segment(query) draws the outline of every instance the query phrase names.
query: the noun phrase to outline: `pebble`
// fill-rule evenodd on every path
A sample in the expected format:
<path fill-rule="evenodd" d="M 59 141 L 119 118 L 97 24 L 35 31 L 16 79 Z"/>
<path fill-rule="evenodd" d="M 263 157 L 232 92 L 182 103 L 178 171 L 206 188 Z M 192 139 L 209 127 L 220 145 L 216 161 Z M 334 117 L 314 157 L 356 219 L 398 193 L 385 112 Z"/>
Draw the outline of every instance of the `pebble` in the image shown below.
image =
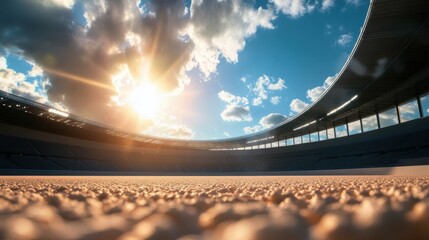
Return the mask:
<path fill-rule="evenodd" d="M 429 176 L 273 176 L 250 176 L 222 177 L 216 176 L 172 177 L 58 177 L 4 176 L 0 178 L 0 239 L 82 239 L 131 240 L 144 239 L 219 240 L 238 239 L 247 240 L 294 239 L 299 240 L 352 239 L 410 239 L 422 240 L 429 239 Z"/>

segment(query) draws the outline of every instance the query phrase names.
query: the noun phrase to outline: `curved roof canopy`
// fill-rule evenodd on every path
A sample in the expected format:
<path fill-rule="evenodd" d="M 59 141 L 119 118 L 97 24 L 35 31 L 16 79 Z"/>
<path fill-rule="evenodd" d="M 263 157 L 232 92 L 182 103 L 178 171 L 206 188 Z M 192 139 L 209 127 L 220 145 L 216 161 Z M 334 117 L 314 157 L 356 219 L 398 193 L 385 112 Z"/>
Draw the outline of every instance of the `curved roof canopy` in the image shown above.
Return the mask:
<path fill-rule="evenodd" d="M 314 103 L 301 113 L 281 124 L 268 130 L 255 134 L 228 140 L 218 141 L 226 146 L 242 146 L 259 139 L 267 139 L 266 142 L 273 141 L 272 138 L 279 139 L 284 139 L 346 123 L 379 112 L 429 91 L 429 1 L 414 0 L 408 1 L 374 0 L 370 5 L 366 19 L 357 42 L 350 56 L 332 86 Z"/>

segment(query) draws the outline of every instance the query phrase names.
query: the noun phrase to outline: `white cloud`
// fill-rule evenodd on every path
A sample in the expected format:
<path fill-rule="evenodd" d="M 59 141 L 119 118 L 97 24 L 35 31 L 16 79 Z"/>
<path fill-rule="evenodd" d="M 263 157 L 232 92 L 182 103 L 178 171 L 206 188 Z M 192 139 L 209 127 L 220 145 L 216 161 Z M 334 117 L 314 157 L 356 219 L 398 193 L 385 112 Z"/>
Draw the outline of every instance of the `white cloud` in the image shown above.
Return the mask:
<path fill-rule="evenodd" d="M 275 6 L 277 10 L 281 11 L 284 14 L 290 16 L 294 18 L 300 17 L 307 13 L 309 13 L 313 11 L 315 7 L 316 3 L 304 0 L 270 0 Z"/>
<path fill-rule="evenodd" d="M 285 80 L 284 80 L 280 78 L 279 78 L 277 82 L 278 83 L 269 83 L 268 88 L 270 90 L 280 90 L 285 89 L 287 88 L 285 84 Z"/>
<path fill-rule="evenodd" d="M 409 121 L 418 117 L 418 111 L 419 113 L 418 105 L 416 101 L 412 102 L 410 102 L 399 106 L 399 111 L 401 119 L 401 122 L 404 122 Z"/>
<path fill-rule="evenodd" d="M 383 127 L 393 125 L 398 123 L 398 118 L 396 110 L 396 108 L 392 108 L 392 109 L 385 111 L 381 113 L 379 113 L 380 126 Z"/>
<path fill-rule="evenodd" d="M 239 122 L 244 121 L 251 121 L 252 119 L 250 112 L 250 108 L 248 106 L 249 102 L 247 98 L 243 97 L 236 96 L 230 93 L 223 90 L 222 91 L 218 93 L 218 97 L 223 101 L 227 103 L 228 103 L 226 107 L 222 113 L 221 114 L 222 119 L 225 121 L 235 121 Z"/>
<path fill-rule="evenodd" d="M 360 0 L 346 0 L 346 3 L 349 4 L 356 6 L 360 4 Z"/>
<path fill-rule="evenodd" d="M 258 28 L 274 29 L 272 22 L 276 17 L 273 10 L 261 8 L 255 9 L 243 1 L 237 0 L 214 1 L 210 0 L 201 0 L 199 1 L 193 1 L 190 8 L 191 18 L 187 29 L 187 33 L 195 45 L 192 56 L 193 62 L 193 66 L 198 66 L 205 76 L 209 77 L 212 73 L 216 71 L 220 56 L 224 57 L 228 62 L 234 63 L 238 62 L 238 53 L 245 48 L 246 39 L 256 33 Z"/>
<path fill-rule="evenodd" d="M 249 87 L 256 96 L 252 101 L 252 104 L 255 106 L 261 105 L 263 101 L 264 100 L 268 99 L 268 90 L 275 91 L 286 89 L 285 80 L 279 78 L 277 82 L 274 82 L 274 79 L 269 77 L 266 75 L 261 75 L 257 80 L 254 86 Z"/>
<path fill-rule="evenodd" d="M 333 83 L 336 77 L 336 75 L 334 76 L 330 76 L 326 78 L 323 85 L 322 86 L 318 86 L 314 88 L 307 90 L 306 97 L 312 102 L 314 102 L 318 100 L 322 95 Z M 298 113 L 302 112 L 305 108 L 309 106 L 309 103 L 307 103 L 299 99 L 293 99 L 290 104 L 290 106 L 292 113 Z"/>
<path fill-rule="evenodd" d="M 94 0 L 92 1 L 83 1 L 84 5 L 85 11 L 83 15 L 86 21 L 86 28 L 90 28 L 92 24 L 95 20 L 107 12 L 107 3 L 103 0 Z"/>
<path fill-rule="evenodd" d="M 284 115 L 279 113 L 271 113 L 266 116 L 262 117 L 259 123 L 264 129 L 267 128 L 269 128 L 279 124 L 283 122 L 287 119 L 287 116 Z"/>
<path fill-rule="evenodd" d="M 260 125 L 256 125 L 252 127 L 244 127 L 243 130 L 245 134 L 249 134 L 257 132 L 263 129 L 262 128 Z"/>
<path fill-rule="evenodd" d="M 382 120 L 389 120 L 395 118 L 397 118 L 396 113 L 392 113 L 391 112 L 387 113 L 381 113 L 379 114 L 379 118 Z"/>
<path fill-rule="evenodd" d="M 229 137 L 230 137 L 230 133 L 228 132 L 223 132 L 224 136 Z"/>
<path fill-rule="evenodd" d="M 244 105 L 248 105 L 249 103 L 248 99 L 244 97 L 242 97 L 236 96 L 230 93 L 223 90 L 222 91 L 218 93 L 218 96 L 221 100 L 230 104 L 238 105 L 242 104 Z"/>
<path fill-rule="evenodd" d="M 299 99 L 293 99 L 290 104 L 291 111 L 295 113 L 299 113 L 303 111 L 309 104 Z"/>
<path fill-rule="evenodd" d="M 18 72 L 12 69 L 7 68 L 7 61 L 5 57 L 0 57 L 0 89 L 6 92 L 40 103 L 49 105 L 63 111 L 69 111 L 62 103 L 50 101 L 47 95 L 47 89 L 51 84 L 48 78 L 43 79 L 39 78 L 29 83 L 28 75 Z"/>
<path fill-rule="evenodd" d="M 417 113 L 418 111 L 418 106 L 417 102 L 411 102 L 404 104 L 400 106 L 399 105 L 399 110 L 401 114 L 408 114 L 413 115 Z"/>
<path fill-rule="evenodd" d="M 190 128 L 184 124 L 176 117 L 165 112 L 161 112 L 157 118 L 151 120 L 145 121 L 140 122 L 138 126 L 136 127 L 141 133 L 151 135 L 157 137 L 177 139 L 193 139 L 195 135 L 194 131 Z"/>
<path fill-rule="evenodd" d="M 325 26 L 325 33 L 327 34 L 331 34 L 332 32 L 332 25 L 328 24 Z"/>
<path fill-rule="evenodd" d="M 249 134 L 257 132 L 274 126 L 279 124 L 283 122 L 287 119 L 287 116 L 284 115 L 279 113 L 271 113 L 267 115 L 261 118 L 261 119 L 259 122 L 259 124 L 251 127 L 247 127 L 243 128 L 243 130 L 245 134 Z"/>
<path fill-rule="evenodd" d="M 69 9 L 73 7 L 75 3 L 75 0 L 37 0 L 41 3 L 47 5 L 55 5 L 60 7 L 69 8 Z"/>
<path fill-rule="evenodd" d="M 43 69 L 39 66 L 33 62 L 28 62 L 32 67 L 30 71 L 28 73 L 29 76 L 32 77 L 39 77 L 43 75 Z"/>
<path fill-rule="evenodd" d="M 314 102 L 319 99 L 319 98 L 332 84 L 336 77 L 337 76 L 330 76 L 326 78 L 323 85 L 322 86 L 318 86 L 312 89 L 307 90 L 307 98 L 310 99 L 311 102 Z"/>
<path fill-rule="evenodd" d="M 226 106 L 226 108 L 221 114 L 222 119 L 229 122 L 233 121 L 237 122 L 246 121 L 252 121 L 252 118 L 250 114 L 250 108 L 247 106 L 240 106 L 231 104 Z"/>
<path fill-rule="evenodd" d="M 262 102 L 262 100 L 264 100 L 268 98 L 267 93 L 266 86 L 269 85 L 270 81 L 269 77 L 265 75 L 263 75 L 258 78 L 254 87 L 252 90 L 257 96 L 257 100 L 253 100 L 253 105 L 256 106 L 261 104 Z"/>
<path fill-rule="evenodd" d="M 351 42 L 353 37 L 351 33 L 347 33 L 349 34 L 344 34 L 340 35 L 339 40 L 338 38 L 337 43 L 341 46 L 345 46 Z"/>
<path fill-rule="evenodd" d="M 373 116 L 367 117 L 362 119 L 362 125 L 365 131 L 366 128 L 367 129 L 377 129 L 378 127 L 377 119 L 375 115 L 371 115 Z"/>
<path fill-rule="evenodd" d="M 0 71 L 0 89 L 7 92 L 29 99 L 40 103 L 47 104 L 49 103 L 48 98 L 46 92 L 42 92 L 38 89 L 47 90 L 43 88 L 43 83 L 36 80 L 32 82 L 27 82 L 27 76 L 22 73 L 16 72 L 15 70 L 6 68 L 2 68 Z"/>
<path fill-rule="evenodd" d="M 329 76 L 325 79 L 324 84 L 327 86 L 333 85 L 332 84 L 337 76 L 337 74 L 333 76 Z"/>
<path fill-rule="evenodd" d="M 222 91 L 218 93 L 218 97 L 223 101 L 230 103 L 231 102 L 235 100 L 233 99 L 237 99 L 235 98 L 237 97 L 232 94 L 223 90 Z"/>
<path fill-rule="evenodd" d="M 336 136 L 337 138 L 342 137 L 348 136 L 347 135 L 347 131 L 345 130 L 338 130 L 340 131 L 336 131 Z"/>
<path fill-rule="evenodd" d="M 323 0 L 322 3 L 321 10 L 323 11 L 328 9 L 334 6 L 334 0 Z"/>
<path fill-rule="evenodd" d="M 0 59 L 0 70 L 8 68 L 7 67 L 7 63 L 5 57 L 1 56 Z"/>
<path fill-rule="evenodd" d="M 252 101 L 253 106 L 257 106 L 262 104 L 262 100 L 263 101 L 261 97 L 256 97 L 258 98 L 254 98 Z"/>
<path fill-rule="evenodd" d="M 357 132 L 356 133 L 361 131 L 361 127 L 359 119 L 358 121 L 356 121 L 348 123 L 348 125 L 349 133 L 353 134 L 353 133 Z"/>
<path fill-rule="evenodd" d="M 310 99 L 311 102 L 315 102 L 323 93 L 327 89 L 323 86 L 318 86 L 312 89 L 307 90 L 307 98 Z"/>
<path fill-rule="evenodd" d="M 143 132 L 147 134 L 155 136 L 168 138 L 183 139 L 193 139 L 195 134 L 192 130 L 184 125 L 175 123 L 169 123 L 163 122 L 159 121 L 161 122 L 157 122 Z"/>
<path fill-rule="evenodd" d="M 329 128 L 328 130 L 327 128 L 327 135 L 328 139 L 332 139 L 335 138 L 335 133 L 333 128 Z"/>
<path fill-rule="evenodd" d="M 280 101 L 281 97 L 279 96 L 273 96 L 272 98 L 271 96 L 270 102 L 274 105 L 276 105 L 280 103 Z"/>
<path fill-rule="evenodd" d="M 378 114 L 379 118 L 379 119 L 386 120 L 391 120 L 396 119 L 397 121 L 397 116 L 396 109 L 391 109 L 389 110 L 388 110 Z"/>

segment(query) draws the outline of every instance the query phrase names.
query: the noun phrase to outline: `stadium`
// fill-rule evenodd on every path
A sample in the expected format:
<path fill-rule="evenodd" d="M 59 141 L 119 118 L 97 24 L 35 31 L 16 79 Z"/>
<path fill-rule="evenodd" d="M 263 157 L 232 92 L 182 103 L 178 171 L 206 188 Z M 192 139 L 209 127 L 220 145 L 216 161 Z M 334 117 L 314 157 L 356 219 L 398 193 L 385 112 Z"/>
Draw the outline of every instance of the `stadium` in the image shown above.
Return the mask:
<path fill-rule="evenodd" d="M 429 180 L 427 176 L 429 158 L 429 2 L 417 0 L 405 1 L 372 0 L 359 36 L 351 54 L 328 90 L 302 112 L 273 127 L 253 134 L 218 140 L 180 140 L 137 134 L 92 121 L 4 91 L 0 91 L 0 174 L 17 176 L 0 177 L 0 238 L 7 239 L 282 239 L 429 239 Z M 71 177 L 100 175 L 121 177 Z M 30 177 L 26 175 L 54 175 L 41 177 Z"/>

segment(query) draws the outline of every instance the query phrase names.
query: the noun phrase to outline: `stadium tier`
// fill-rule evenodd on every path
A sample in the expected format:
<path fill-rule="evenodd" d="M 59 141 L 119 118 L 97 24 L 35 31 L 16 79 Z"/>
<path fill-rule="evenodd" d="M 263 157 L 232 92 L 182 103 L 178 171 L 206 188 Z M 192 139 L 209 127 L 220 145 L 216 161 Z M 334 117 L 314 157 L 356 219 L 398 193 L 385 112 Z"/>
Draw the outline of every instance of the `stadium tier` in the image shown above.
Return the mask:
<path fill-rule="evenodd" d="M 87 120 L 71 114 L 4 92 L 0 92 L 0 169 L 6 173 L 18 173 L 26 169 L 65 171 L 154 172 L 212 172 L 285 171 L 333 169 L 400 166 L 429 164 L 429 55 L 429 1 L 412 0 L 408 1 L 377 0 L 371 2 L 366 19 L 354 49 L 332 85 L 321 97 L 302 112 L 282 123 L 264 131 L 236 138 L 211 141 L 192 141 L 160 138 L 135 134 Z"/>

